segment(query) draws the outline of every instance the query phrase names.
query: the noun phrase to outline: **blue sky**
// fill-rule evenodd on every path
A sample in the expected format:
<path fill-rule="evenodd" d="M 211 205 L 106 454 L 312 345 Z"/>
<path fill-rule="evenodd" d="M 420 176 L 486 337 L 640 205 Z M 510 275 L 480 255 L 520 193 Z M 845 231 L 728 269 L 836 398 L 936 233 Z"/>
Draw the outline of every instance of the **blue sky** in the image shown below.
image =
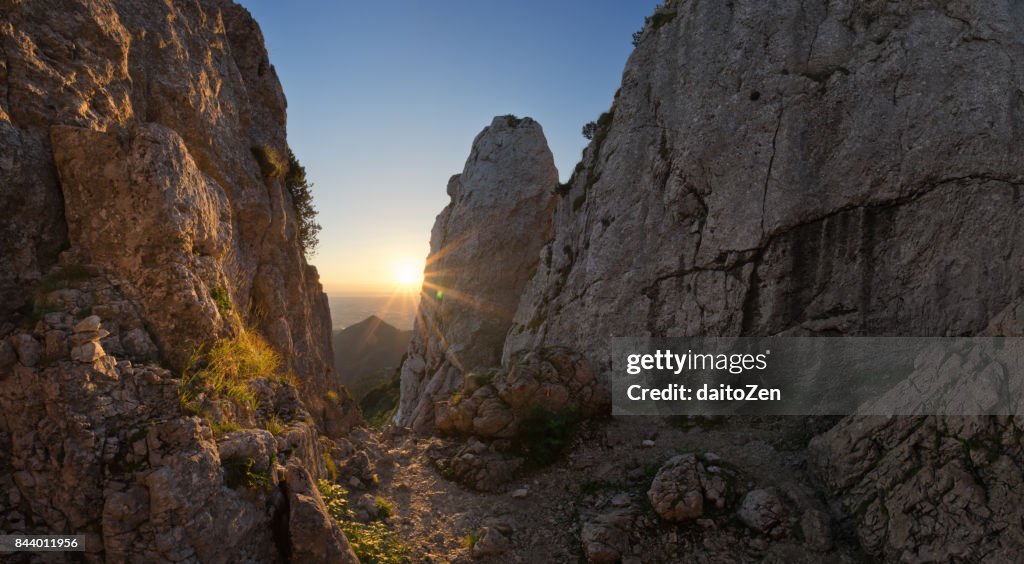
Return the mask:
<path fill-rule="evenodd" d="M 655 7 L 656 0 L 520 1 L 414 0 L 320 2 L 267 0 L 241 0 L 260 24 L 288 101 L 288 130 L 290 146 L 308 171 L 323 228 L 319 252 L 313 258 L 328 294 L 387 293 L 396 288 L 396 271 L 422 268 L 435 215 L 448 203 L 445 188 L 449 176 L 461 171 L 474 137 L 496 115 L 532 116 L 542 124 L 563 180 L 571 173 L 586 142 L 580 128 L 609 107 L 631 48 L 631 36 Z"/>

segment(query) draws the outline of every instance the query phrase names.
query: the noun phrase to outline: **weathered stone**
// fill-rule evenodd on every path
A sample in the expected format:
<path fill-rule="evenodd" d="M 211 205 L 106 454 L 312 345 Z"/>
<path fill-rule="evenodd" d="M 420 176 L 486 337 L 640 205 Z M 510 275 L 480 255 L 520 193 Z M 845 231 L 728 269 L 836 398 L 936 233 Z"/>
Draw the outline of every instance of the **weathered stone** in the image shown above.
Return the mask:
<path fill-rule="evenodd" d="M 197 346 L 238 330 L 230 315 L 222 315 L 212 294 L 225 292 L 235 312 L 261 311 L 253 321 L 295 373 L 305 378 L 310 409 L 320 416 L 316 398 L 338 386 L 331 376 L 330 315 L 314 269 L 305 262 L 297 237 L 298 218 L 283 181 L 286 151 L 285 99 L 273 67 L 269 63 L 260 30 L 246 9 L 227 0 L 208 0 L 186 7 L 142 0 L 107 0 L 68 7 L 42 2 L 12 4 L 0 14 L 4 85 L 0 113 L 0 199 L 10 220 L 0 227 L 0 255 L 6 259 L 0 278 L 0 311 L 5 317 L 30 303 L 40 282 L 57 288 L 42 296 L 46 308 L 66 309 L 77 297 L 69 284 L 100 271 L 112 272 L 141 314 L 166 363 L 179 369 Z M 273 174 L 263 174 L 253 148 L 279 162 Z M 79 322 L 78 332 L 96 331 L 100 313 Z M 89 49 L 54 48 L 50 46 L 89 45 Z"/>
<path fill-rule="evenodd" d="M 800 529 L 802 533 L 804 544 L 813 550 L 825 552 L 831 549 L 833 545 L 830 518 L 825 512 L 815 509 L 808 509 L 802 514 L 800 522 Z"/>
<path fill-rule="evenodd" d="M 328 514 L 326 507 L 311 477 L 297 460 L 292 459 L 287 466 L 287 476 L 285 482 L 288 495 L 288 529 L 290 536 L 292 560 L 302 562 L 321 562 L 334 564 L 359 562 L 339 526 Z"/>
<path fill-rule="evenodd" d="M 661 518 L 671 521 L 683 521 L 695 519 L 704 515 L 707 504 L 714 509 L 721 509 L 725 507 L 729 495 L 728 484 L 723 475 L 725 471 L 719 467 L 713 467 L 714 472 L 710 472 L 704 461 L 693 454 L 684 454 L 673 457 L 662 466 L 655 476 L 647 493 L 649 499 L 656 512 Z"/>
<path fill-rule="evenodd" d="M 509 482 L 513 480 L 522 467 L 524 462 L 523 458 L 512 454 L 497 452 L 488 448 L 485 444 L 475 439 L 470 439 L 451 459 L 441 461 L 443 473 L 463 484 L 477 490 L 490 492 L 499 491 Z"/>
<path fill-rule="evenodd" d="M 32 367 L 36 365 L 40 359 L 40 347 L 38 342 L 30 335 L 24 333 L 20 333 L 12 337 L 10 341 L 17 353 L 18 360 L 23 366 Z"/>
<path fill-rule="evenodd" d="M 736 515 L 745 525 L 758 532 L 778 536 L 785 532 L 784 523 L 787 512 L 781 499 L 773 492 L 761 489 L 756 489 L 747 493 L 740 505 Z"/>
<path fill-rule="evenodd" d="M 101 327 L 101 318 L 95 315 L 92 315 L 80 321 L 74 326 L 73 333 L 93 333 L 99 331 Z"/>
<path fill-rule="evenodd" d="M 635 507 L 613 509 L 584 521 L 581 531 L 581 541 L 585 558 L 588 562 L 598 564 L 608 564 L 619 562 L 623 556 L 629 554 L 629 534 L 638 512 Z"/>
<path fill-rule="evenodd" d="M 20 360 L 16 349 L 8 339 L 0 339 L 0 370 L 4 370 Z"/>
<path fill-rule="evenodd" d="M 478 558 L 496 556 L 503 554 L 508 551 L 510 544 L 509 540 L 498 528 L 489 526 L 482 527 L 478 537 L 473 545 L 471 552 L 473 557 Z"/>
<path fill-rule="evenodd" d="M 131 358 L 147 360 L 157 358 L 158 354 L 158 350 L 146 331 L 141 328 L 135 328 L 121 335 L 121 342 L 126 354 Z"/>
<path fill-rule="evenodd" d="M 523 287 L 539 260 L 538 252 L 549 233 L 553 192 L 559 179 L 541 127 L 532 118 L 498 117 L 477 136 L 462 174 L 453 176 L 447 185 L 451 203 L 439 214 L 431 236 L 431 254 L 425 274 L 424 291 L 427 298 L 421 301 L 409 357 L 402 369 L 402 402 L 395 420 L 425 430 L 433 427 L 433 402 L 450 398 L 456 389 L 438 384 L 452 381 L 447 366 L 461 374 L 498 365 L 504 340 Z"/>
<path fill-rule="evenodd" d="M 1008 531 L 1000 524 L 1019 520 L 1024 507 L 1024 469 L 1019 461 L 1024 454 L 1019 438 L 1024 431 L 1013 417 L 879 417 L 851 416 L 810 443 L 808 456 L 810 464 L 853 517 L 858 539 L 867 552 L 891 558 L 970 559 L 979 554 L 991 555 L 994 560 L 1012 560 L 1024 552 L 1024 537 Z"/>
<path fill-rule="evenodd" d="M 238 431 L 230 432 L 218 441 L 217 446 L 220 458 L 224 460 L 232 459 L 253 460 L 253 469 L 257 471 L 268 471 L 271 465 L 271 457 L 277 453 L 275 437 L 268 431 L 263 429 L 244 429 Z"/>
<path fill-rule="evenodd" d="M 103 348 L 96 342 L 90 341 L 75 347 L 71 350 L 71 359 L 77 362 L 86 363 L 91 363 L 101 358 L 105 355 Z"/>
<path fill-rule="evenodd" d="M 178 393 L 180 381 L 151 361 L 179 369 L 197 348 L 236 334 L 244 322 L 265 337 L 303 383 L 304 406 L 294 387 L 276 383 L 260 386 L 263 412 L 238 418 L 245 425 L 268 413 L 295 417 L 281 443 L 317 478 L 323 463 L 317 431 L 302 420 L 324 418 L 320 399 L 338 386 L 331 374 L 330 321 L 326 299 L 297 239 L 298 218 L 279 163 L 275 174 L 264 174 L 253 152 L 286 156 L 285 100 L 257 26 L 245 8 L 226 0 L 204 0 L 186 5 L 140 0 L 101 0 L 93 3 L 0 2 L 0 205 L 6 214 L 0 228 L 0 491 L 0 528 L 35 534 L 74 530 L 86 535 L 84 560 L 122 562 L 276 562 L 283 558 L 274 539 L 275 514 L 285 511 L 283 493 L 265 487 L 278 444 L 266 431 L 245 431 L 216 445 L 207 422 L 183 415 Z M 225 481 L 233 471 L 221 464 L 228 458 L 254 459 L 252 473 L 230 488 Z M 353 422 L 334 412 L 334 420 Z"/>

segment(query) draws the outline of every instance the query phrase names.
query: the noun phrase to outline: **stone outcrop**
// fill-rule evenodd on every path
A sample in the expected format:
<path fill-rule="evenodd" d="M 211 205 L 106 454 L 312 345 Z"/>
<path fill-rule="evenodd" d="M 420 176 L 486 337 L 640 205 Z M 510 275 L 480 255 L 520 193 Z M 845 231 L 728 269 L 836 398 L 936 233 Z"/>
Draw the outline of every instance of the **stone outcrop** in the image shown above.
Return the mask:
<path fill-rule="evenodd" d="M 181 7 L 142 0 L 108 0 L 55 6 L 45 2 L 14 2 L 0 12 L 0 146 L 0 203 L 7 212 L 0 238 L 0 314 L 6 316 L 32 308 L 31 297 L 63 250 L 70 263 L 93 264 L 117 276 L 120 289 L 138 309 L 145 326 L 125 342 L 179 369 L 196 347 L 237 331 L 240 322 L 256 327 L 306 382 L 307 402 L 316 408 L 317 396 L 336 388 L 331 368 L 329 313 L 315 270 L 306 263 L 296 238 L 298 220 L 283 182 L 286 165 L 285 98 L 265 50 L 259 28 L 245 9 L 227 0 L 206 0 Z"/>
<path fill-rule="evenodd" d="M 781 0 L 767 3 L 668 2 L 649 23 L 624 71 L 622 86 L 555 212 L 553 241 L 542 252 L 552 263 L 542 262 L 523 297 L 504 353 L 553 345 L 570 346 L 606 368 L 608 336 L 783 334 L 959 335 L 981 332 L 998 313 L 1017 301 L 1022 278 L 1021 219 L 1013 202 L 1024 178 L 1024 163 L 1017 154 L 1024 77 L 1020 23 L 1007 1 L 978 5 L 926 2 L 919 5 Z"/>
<path fill-rule="evenodd" d="M 1013 417 L 928 417 L 851 417 L 811 442 L 808 458 L 832 492 L 838 495 L 856 523 L 858 539 L 867 552 L 884 555 L 893 560 L 917 560 L 972 559 L 981 554 L 996 561 L 1017 560 L 1024 551 L 1024 540 L 1018 526 L 1024 504 L 1024 470 L 1020 462 L 1024 453 L 1020 438 L 1024 430 Z"/>
<path fill-rule="evenodd" d="M 42 296 L 40 302 L 61 310 L 49 312 L 29 329 L 0 323 L 0 531 L 19 534 L 83 534 L 88 557 L 110 561 L 278 562 L 297 555 L 324 555 L 324 561 L 350 562 L 347 542 L 324 509 L 312 481 L 330 476 L 324 461 L 339 448 L 319 433 L 294 386 L 267 378 L 249 382 L 258 400 L 255 411 L 235 413 L 236 430 L 214 429 L 209 419 L 189 414 L 180 405 L 181 378 L 162 367 L 111 353 L 125 350 L 124 340 L 143 323 L 134 304 L 102 276 L 88 276 Z M 350 447 L 332 462 L 346 469 L 359 454 Z M 271 418 L 279 422 L 276 435 L 261 427 Z M 83 311 L 111 313 L 109 322 L 96 313 L 81 317 Z"/>
<path fill-rule="evenodd" d="M 295 562 L 319 562 L 335 564 L 358 564 L 359 561 L 338 525 L 329 515 L 315 483 L 303 466 L 293 461 L 287 467 L 287 481 L 289 512 L 289 526 L 291 545 L 290 558 Z"/>
<path fill-rule="evenodd" d="M 433 427 L 435 401 L 449 399 L 463 383 L 465 373 L 498 367 L 502 348 L 524 286 L 536 270 L 540 249 L 549 236 L 554 192 L 558 182 L 557 172 L 541 126 L 530 118 L 496 117 L 476 138 L 462 174 L 453 176 L 448 183 L 449 204 L 437 217 L 431 236 L 431 249 L 424 275 L 423 294 L 408 355 L 401 369 L 401 403 L 395 420 L 424 430 Z"/>
<path fill-rule="evenodd" d="M 325 295 L 297 237 L 300 221 L 284 181 L 286 172 L 285 99 L 256 24 L 245 9 L 227 0 L 203 0 L 185 4 L 140 0 L 102 0 L 91 2 L 0 2 L 0 205 L 5 212 L 0 239 L 0 532 L 36 534 L 84 534 L 89 561 L 277 562 L 296 554 L 354 560 L 345 540 L 309 484 L 328 475 L 325 454 L 334 444 L 320 430 L 341 438 L 359 421 L 359 412 L 331 373 L 330 321 Z M 181 374 L 195 354 L 218 340 L 254 333 L 284 360 L 282 371 L 245 382 L 250 406 L 233 410 L 228 427 L 219 413 L 195 411 L 184 400 Z M 315 543 L 301 534 L 316 523 L 324 524 Z"/>
<path fill-rule="evenodd" d="M 1003 0 L 982 3 L 801 1 L 667 1 L 647 20 L 610 109 L 595 122 L 592 140 L 567 185 L 559 186 L 552 233 L 525 288 L 503 347 L 503 370 L 482 380 L 499 382 L 523 355 L 558 348 L 587 361 L 599 376 L 610 369 L 608 338 L 617 336 L 748 335 L 1022 335 L 1020 289 L 1024 280 L 1024 219 L 1018 212 L 1024 165 L 1019 153 L 1024 121 L 1024 22 L 1015 3 Z M 995 418 L 900 418 L 882 421 L 852 417 L 813 442 L 810 463 L 848 512 L 867 555 L 912 561 L 1019 557 L 1021 505 L 1013 495 L 1024 479 L 1014 421 Z M 466 386 L 465 370 L 428 371 L 436 365 L 415 358 L 403 390 L 401 423 L 436 421 L 458 431 L 503 436 L 511 421 L 496 388 Z M 436 410 L 422 418 L 410 408 L 427 400 Z"/>

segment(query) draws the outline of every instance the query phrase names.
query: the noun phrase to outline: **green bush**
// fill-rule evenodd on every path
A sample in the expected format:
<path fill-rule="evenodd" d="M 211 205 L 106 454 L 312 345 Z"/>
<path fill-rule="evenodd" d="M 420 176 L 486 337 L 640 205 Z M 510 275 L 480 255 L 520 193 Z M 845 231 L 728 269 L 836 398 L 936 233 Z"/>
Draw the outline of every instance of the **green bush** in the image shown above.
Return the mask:
<path fill-rule="evenodd" d="M 322 228 L 316 220 L 318 213 L 314 205 L 311 190 L 313 185 L 307 180 L 305 168 L 299 162 L 290 148 L 288 154 L 288 171 L 285 177 L 285 185 L 291 196 L 292 202 L 299 221 L 299 241 L 304 253 L 309 257 L 313 255 L 319 242 L 318 235 Z"/>
<path fill-rule="evenodd" d="M 270 491 L 271 487 L 271 480 L 268 472 L 265 471 L 253 470 L 255 462 L 252 458 L 230 457 L 222 461 L 225 482 L 229 487 L 234 488 L 244 486 L 252 490 L 257 490 Z"/>
<path fill-rule="evenodd" d="M 659 11 L 650 16 L 645 18 L 644 26 L 638 31 L 632 34 L 632 43 L 635 48 L 641 41 L 645 30 L 649 27 L 653 31 L 657 30 L 674 19 L 678 13 Z"/>
<path fill-rule="evenodd" d="M 588 140 L 592 140 L 596 131 L 597 127 L 597 123 L 593 121 L 586 123 L 582 128 L 582 135 Z"/>
<path fill-rule="evenodd" d="M 374 501 L 378 517 L 385 519 L 394 515 L 394 507 L 392 503 L 383 497 L 376 496 Z"/>
<path fill-rule="evenodd" d="M 479 540 L 479 535 L 475 533 L 471 533 L 464 536 L 462 540 L 463 545 L 466 549 L 471 551 Z"/>
<path fill-rule="evenodd" d="M 222 317 L 223 317 L 232 311 L 232 304 L 227 291 L 223 286 L 216 286 L 210 290 L 211 297 L 214 301 Z"/>
<path fill-rule="evenodd" d="M 396 370 L 391 378 L 368 391 L 359 402 L 365 420 L 372 426 L 380 428 L 386 425 L 392 418 L 397 410 L 400 394 L 400 370 Z"/>
<path fill-rule="evenodd" d="M 411 551 L 384 522 L 376 521 L 364 524 L 356 521 L 354 512 L 348 507 L 347 492 L 343 487 L 320 479 L 318 487 L 329 514 L 338 524 L 344 533 L 360 562 L 386 564 L 396 564 L 410 561 Z"/>
<path fill-rule="evenodd" d="M 554 412 L 540 406 L 533 406 L 528 414 L 521 422 L 519 427 L 518 446 L 531 464 L 541 466 L 549 464 L 555 461 L 574 438 L 578 425 L 578 418 L 574 409 L 563 412 Z"/>

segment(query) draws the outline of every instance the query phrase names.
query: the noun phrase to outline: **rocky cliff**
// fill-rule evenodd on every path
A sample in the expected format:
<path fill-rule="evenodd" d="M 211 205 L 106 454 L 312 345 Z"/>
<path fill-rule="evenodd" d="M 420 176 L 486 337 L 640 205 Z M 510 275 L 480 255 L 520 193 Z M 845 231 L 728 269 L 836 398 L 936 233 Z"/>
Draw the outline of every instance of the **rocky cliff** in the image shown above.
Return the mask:
<path fill-rule="evenodd" d="M 1024 166 L 1018 150 L 1024 131 L 1024 15 L 1018 2 L 734 2 L 669 0 L 648 19 L 609 111 L 596 121 L 593 138 L 551 213 L 552 234 L 536 256 L 528 244 L 513 260 L 537 265 L 523 290 L 503 348 L 503 368 L 491 378 L 464 378 L 465 370 L 431 377 L 403 376 L 401 423 L 422 423 L 408 406 L 431 404 L 437 430 L 493 437 L 514 437 L 514 413 L 523 402 L 563 409 L 580 405 L 580 371 L 556 362 L 517 379 L 521 358 L 559 355 L 606 374 L 610 337 L 708 335 L 924 335 L 1021 334 L 1022 222 L 1018 209 Z M 876 421 L 850 418 L 812 442 L 810 461 L 828 494 L 839 500 L 866 554 L 900 560 L 1015 558 L 1024 552 L 1018 529 L 1022 506 L 1014 493 L 1024 481 L 1019 423 L 1011 419 L 958 421 L 937 418 Z M 449 350 L 467 342 L 437 341 Z M 476 267 L 490 271 L 496 264 L 482 261 Z"/>
<path fill-rule="evenodd" d="M 5 211 L 0 237 L 0 531 L 85 534 L 90 555 L 116 561 L 274 561 L 309 549 L 307 533 L 337 539 L 336 554 L 350 554 L 340 532 L 308 516 L 324 510 L 310 479 L 326 475 L 325 462 L 337 450 L 319 436 L 317 427 L 340 439 L 358 416 L 331 373 L 330 314 L 314 268 L 307 264 L 297 236 L 299 220 L 284 182 L 288 166 L 284 96 L 257 26 L 246 10 L 230 1 L 210 0 L 181 4 L 138 0 L 0 3 L 0 205 Z M 257 379 L 201 389 L 195 382 L 238 360 L 229 356 L 249 353 L 267 369 Z M 309 529 L 299 533 L 288 521 L 303 520 Z"/>
<path fill-rule="evenodd" d="M 119 274 L 124 292 L 137 304 L 160 357 L 179 368 L 195 347 L 234 330 L 224 314 L 226 302 L 282 352 L 295 372 L 303 375 L 313 393 L 332 389 L 328 310 L 314 270 L 306 264 L 296 240 L 297 220 L 283 183 L 286 165 L 285 98 L 266 54 L 258 27 L 244 9 L 228 2 L 205 2 L 178 8 L 147 2 L 69 3 L 58 26 L 53 23 L 52 5 L 16 2 L 3 11 L 3 94 L 0 98 L 0 134 L 7 150 L 0 169 L 3 203 L 8 215 L 3 227 L 4 263 L 0 281 L 5 316 L 29 307 L 33 288 L 65 252 L 69 262 L 88 263 Z"/>

